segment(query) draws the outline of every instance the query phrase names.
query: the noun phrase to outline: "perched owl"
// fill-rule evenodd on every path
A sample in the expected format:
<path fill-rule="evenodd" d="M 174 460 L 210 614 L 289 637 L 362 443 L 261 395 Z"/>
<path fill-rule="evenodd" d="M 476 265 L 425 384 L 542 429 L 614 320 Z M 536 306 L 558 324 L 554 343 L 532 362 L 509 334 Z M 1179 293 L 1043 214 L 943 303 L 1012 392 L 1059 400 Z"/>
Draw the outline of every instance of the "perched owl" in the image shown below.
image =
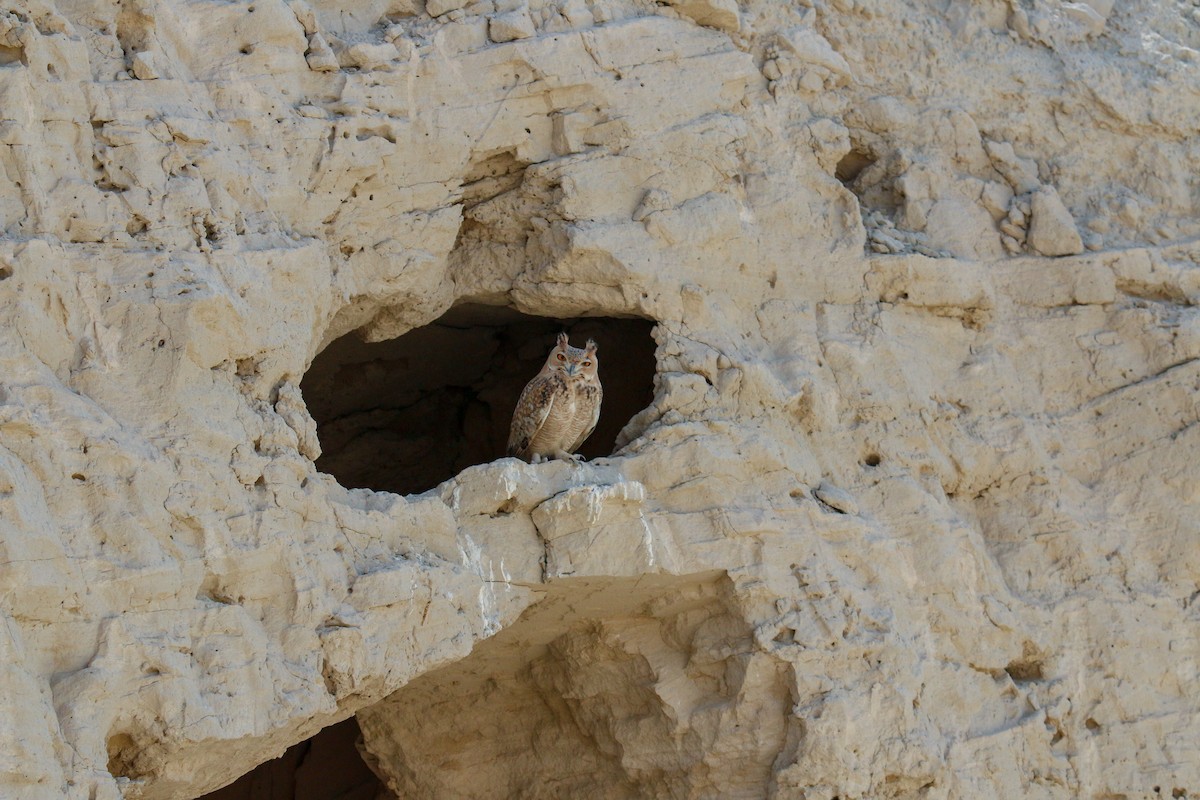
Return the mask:
<path fill-rule="evenodd" d="M 540 372 L 526 385 L 515 408 L 506 453 L 537 463 L 553 457 L 575 461 L 582 457 L 573 454 L 595 429 L 600 412 L 602 390 L 597 371 L 596 343 L 589 339 L 584 349 L 570 347 L 567 333 L 561 333 Z"/>

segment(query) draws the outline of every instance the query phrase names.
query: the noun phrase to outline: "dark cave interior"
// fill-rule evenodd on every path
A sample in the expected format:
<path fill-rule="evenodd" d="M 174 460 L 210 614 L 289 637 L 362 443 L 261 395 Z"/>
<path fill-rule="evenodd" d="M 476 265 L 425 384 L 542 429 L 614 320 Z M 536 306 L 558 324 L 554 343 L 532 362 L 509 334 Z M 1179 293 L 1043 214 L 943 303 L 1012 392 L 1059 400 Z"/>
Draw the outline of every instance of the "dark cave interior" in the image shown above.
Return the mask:
<path fill-rule="evenodd" d="M 394 796 L 368 767 L 357 749 L 356 742 L 361 734 L 357 721 L 353 717 L 321 730 L 312 737 L 291 747 L 280 757 L 260 765 L 228 786 L 203 796 L 200 800 L 393 800 Z"/>
<path fill-rule="evenodd" d="M 654 322 L 633 318 L 590 318 L 563 320 L 532 316 L 498 306 L 460 305 L 433 322 L 390 341 L 366 343 L 355 332 L 337 339 L 318 355 L 300 385 L 307 407 L 316 421 L 323 453 L 315 465 L 347 487 L 411 494 L 429 490 L 469 466 L 504 457 L 513 408 L 525 384 L 538 372 L 560 331 L 567 331 L 576 347 L 593 337 L 598 343 L 599 369 L 605 396 L 596 430 L 580 449 L 588 459 L 612 454 L 617 435 L 632 416 L 652 402 L 656 347 L 651 334 Z"/>

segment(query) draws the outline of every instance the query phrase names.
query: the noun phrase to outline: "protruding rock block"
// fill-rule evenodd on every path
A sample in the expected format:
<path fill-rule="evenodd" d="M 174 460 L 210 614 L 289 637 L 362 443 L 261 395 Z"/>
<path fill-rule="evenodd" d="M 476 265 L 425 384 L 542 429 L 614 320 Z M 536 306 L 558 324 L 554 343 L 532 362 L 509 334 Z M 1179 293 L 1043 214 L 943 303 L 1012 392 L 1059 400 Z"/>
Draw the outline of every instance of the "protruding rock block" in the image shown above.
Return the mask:
<path fill-rule="evenodd" d="M 1050 256 L 1074 255 L 1083 251 L 1083 243 L 1073 218 L 1054 188 L 1050 186 L 1043 186 L 1032 194 L 1032 213 L 1027 240 L 1031 249 L 1043 255 Z"/>

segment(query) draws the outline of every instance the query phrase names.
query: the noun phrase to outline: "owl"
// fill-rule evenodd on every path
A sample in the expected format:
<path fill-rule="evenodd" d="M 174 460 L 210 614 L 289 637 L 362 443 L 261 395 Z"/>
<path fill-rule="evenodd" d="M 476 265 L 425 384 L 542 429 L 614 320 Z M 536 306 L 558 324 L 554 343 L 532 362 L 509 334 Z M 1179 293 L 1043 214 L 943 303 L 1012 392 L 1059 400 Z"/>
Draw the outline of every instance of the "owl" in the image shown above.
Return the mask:
<path fill-rule="evenodd" d="M 597 372 L 596 342 L 589 339 L 585 348 L 570 347 L 567 333 L 560 333 L 542 369 L 524 388 L 514 411 L 506 454 L 528 460 L 535 464 L 552 457 L 574 461 L 582 458 L 574 453 L 595 429 L 599 415 L 603 393 Z"/>

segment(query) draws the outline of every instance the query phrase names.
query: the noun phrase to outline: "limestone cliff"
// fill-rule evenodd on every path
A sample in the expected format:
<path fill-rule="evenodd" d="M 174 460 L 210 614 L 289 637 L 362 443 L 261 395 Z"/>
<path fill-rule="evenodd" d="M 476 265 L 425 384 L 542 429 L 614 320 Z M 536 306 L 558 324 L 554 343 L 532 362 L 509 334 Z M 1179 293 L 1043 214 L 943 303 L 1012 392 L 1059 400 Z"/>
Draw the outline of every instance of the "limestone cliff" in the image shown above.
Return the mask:
<path fill-rule="evenodd" d="M 996 0 L 948 4 L 913 0 L 239 0 L 11 0 L 0 15 L 0 789 L 3 798 L 191 799 L 222 786 L 324 727 L 357 714 L 371 765 L 398 797 L 1175 798 L 1200 795 L 1200 197 L 1200 7 L 1185 0 Z M 440 441 L 490 442 L 505 423 L 500 397 L 542 340 L 491 361 L 501 329 L 532 317 L 601 327 L 602 378 L 621 382 L 620 354 L 654 353 L 644 387 L 613 393 L 606 452 L 582 466 L 522 463 L 464 445 L 439 462 Z M 416 409 L 420 381 L 461 389 L 461 406 L 428 400 L 422 444 L 364 439 L 396 430 L 371 398 L 389 391 Z M 401 364 L 362 351 L 442 320 L 444 327 Z M 425 478 L 420 494 L 377 491 Z"/>

